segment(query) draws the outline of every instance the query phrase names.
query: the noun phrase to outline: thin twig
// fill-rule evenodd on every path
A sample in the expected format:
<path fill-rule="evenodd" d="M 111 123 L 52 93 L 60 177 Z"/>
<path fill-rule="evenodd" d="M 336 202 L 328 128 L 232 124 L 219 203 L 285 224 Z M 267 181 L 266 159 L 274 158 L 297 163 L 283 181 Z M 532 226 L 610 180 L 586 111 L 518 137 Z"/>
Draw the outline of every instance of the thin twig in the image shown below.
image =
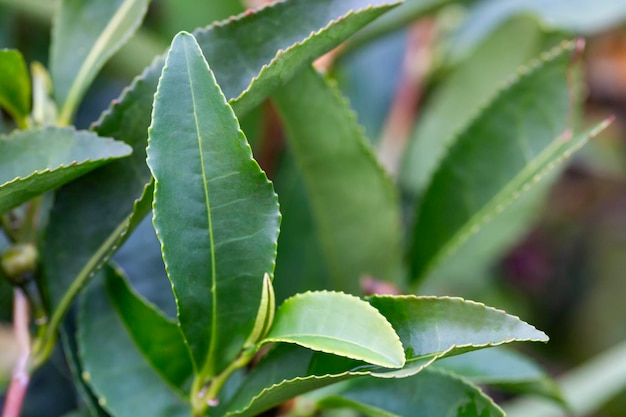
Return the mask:
<path fill-rule="evenodd" d="M 14 292 L 14 327 L 19 353 L 18 358 L 13 370 L 12 377 L 6 396 L 2 417 L 19 417 L 30 379 L 29 370 L 30 353 L 29 312 L 29 305 L 27 299 L 20 288 L 16 288 Z"/>

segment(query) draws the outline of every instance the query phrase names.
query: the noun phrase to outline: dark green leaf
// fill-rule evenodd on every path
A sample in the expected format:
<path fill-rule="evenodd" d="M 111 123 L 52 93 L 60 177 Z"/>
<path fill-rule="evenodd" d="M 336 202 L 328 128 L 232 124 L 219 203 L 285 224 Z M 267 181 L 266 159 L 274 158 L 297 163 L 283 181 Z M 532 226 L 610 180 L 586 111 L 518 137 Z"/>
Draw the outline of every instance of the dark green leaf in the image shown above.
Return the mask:
<path fill-rule="evenodd" d="M 367 274 L 377 278 L 399 282 L 401 275 L 401 252 L 400 213 L 398 199 L 393 184 L 376 160 L 353 113 L 338 91 L 310 68 L 303 71 L 290 82 L 276 92 L 275 99 L 284 121 L 290 146 L 304 179 L 321 243 L 327 263 L 332 275 L 332 288 L 353 292 L 359 292 L 359 278 Z"/>
<path fill-rule="evenodd" d="M 114 159 L 130 155 L 131 149 L 126 144 L 97 136 L 93 133 L 65 128 L 46 128 L 46 129 L 18 131 L 8 136 L 0 137 L 0 212 L 6 211 L 44 192 L 52 190 Z"/>
<path fill-rule="evenodd" d="M 251 151 L 232 111 L 214 78 L 193 36 L 183 32 L 174 38 L 155 97 L 152 126 L 149 131 L 148 164 L 155 178 L 154 223 L 162 245 L 163 257 L 177 300 L 180 326 L 192 353 L 197 372 L 204 376 L 214 376 L 227 367 L 239 353 L 253 329 L 262 295 L 264 275 L 273 273 L 280 216 L 277 197 L 271 184 L 252 157 Z"/>
<path fill-rule="evenodd" d="M 516 341 L 548 341 L 547 335 L 516 317 L 482 304 L 457 298 L 443 297 L 393 296 L 373 296 L 368 301 L 381 312 L 392 325 L 400 337 L 406 354 L 407 364 L 404 369 L 376 372 L 376 376 L 386 377 L 407 376 L 418 372 L 435 359 L 469 351 Z"/>
<path fill-rule="evenodd" d="M 107 259 L 120 242 L 120 237 L 128 232 L 129 218 L 136 200 L 140 199 L 151 177 L 145 163 L 146 133 L 149 125 L 153 99 L 164 60 L 159 59 L 142 73 L 102 117 L 94 127 L 100 136 L 110 136 L 127 143 L 133 147 L 132 158 L 112 164 L 62 188 L 56 197 L 49 224 L 43 256 L 46 275 L 55 277 L 53 285 L 45 285 L 45 290 L 50 293 L 50 307 L 53 314 L 51 331 L 65 313 L 73 298 L 95 269 Z M 285 81 L 313 59 L 337 45 L 354 32 L 391 7 L 379 0 L 374 8 L 366 0 L 322 0 L 313 2 L 308 0 L 291 0 L 277 4 L 195 32 L 205 56 L 212 65 L 217 79 L 231 101 L 236 98 L 239 113 L 261 101 L 277 83 Z M 72 252 L 63 249 L 68 241 L 74 242 Z M 263 73 L 256 77 L 263 67 Z"/>
<path fill-rule="evenodd" d="M 243 383 L 231 399 L 221 404 L 215 411 L 215 416 L 255 416 L 261 412 L 284 402 L 298 395 L 315 390 L 346 379 L 367 375 L 367 371 L 358 369 L 362 362 L 352 360 L 320 352 L 316 352 L 296 345 L 286 344 L 280 344 L 267 354 L 245 379 Z"/>
<path fill-rule="evenodd" d="M 62 0 L 53 24 L 50 65 L 56 100 L 61 112 L 59 116 L 62 124 L 69 124 L 83 95 L 99 71 L 106 62 L 128 39 L 141 23 L 150 0 Z"/>
<path fill-rule="evenodd" d="M 83 366 L 83 378 L 92 388 L 98 399 L 98 404 L 115 417 L 133 417 L 142 416 L 167 417 L 188 417 L 191 411 L 189 405 L 172 390 L 160 377 L 137 349 L 112 305 L 102 281 L 95 281 L 86 291 L 81 303 L 78 318 L 78 334 L 79 352 Z M 106 275 L 117 273 L 108 267 L 103 270 L 102 280 Z"/>
<path fill-rule="evenodd" d="M 188 351 L 177 323 L 167 318 L 159 311 L 140 297 L 129 285 L 125 278 L 117 271 L 111 270 L 106 277 L 106 290 L 111 302 L 125 326 L 128 332 L 147 361 L 152 365 L 162 378 L 176 389 L 182 390 L 184 384 L 190 380 L 193 370 Z"/>
<path fill-rule="evenodd" d="M 331 292 L 310 292 L 303 294 L 299 294 L 285 301 L 278 309 L 274 323 L 265 341 L 295 343 L 311 349 L 346 357 L 389 368 L 401 368 L 405 360 L 403 349 L 398 336 L 384 316 L 366 302 L 347 294 Z"/>
<path fill-rule="evenodd" d="M 4 108 L 14 119 L 20 125 L 28 116 L 30 112 L 31 94 L 31 87 L 29 74 L 23 57 L 20 52 L 15 50 L 1 49 L 0 54 L 0 107 Z"/>
<path fill-rule="evenodd" d="M 450 149 L 436 173 L 421 202 L 412 236 L 413 242 L 411 253 L 412 278 L 419 279 L 449 255 L 471 235 L 477 232 L 481 226 L 496 216 L 573 152 L 584 144 L 588 135 L 573 138 L 568 126 L 570 111 L 570 94 L 567 81 L 567 72 L 575 47 L 574 43 L 566 43 L 544 55 L 542 60 L 520 71 L 519 77 L 513 80 L 480 114 L 461 134 Z"/>
<path fill-rule="evenodd" d="M 459 378 L 445 372 L 427 369 L 417 375 L 408 378 L 396 379 L 363 378 L 344 382 L 338 387 L 332 389 L 340 392 L 337 396 L 333 396 L 321 401 L 319 405 L 323 407 L 339 407 L 352 406 L 372 417 L 395 415 L 402 416 L 439 417 L 443 416 L 458 417 L 504 417 L 504 412 L 488 397 L 477 387 Z"/>

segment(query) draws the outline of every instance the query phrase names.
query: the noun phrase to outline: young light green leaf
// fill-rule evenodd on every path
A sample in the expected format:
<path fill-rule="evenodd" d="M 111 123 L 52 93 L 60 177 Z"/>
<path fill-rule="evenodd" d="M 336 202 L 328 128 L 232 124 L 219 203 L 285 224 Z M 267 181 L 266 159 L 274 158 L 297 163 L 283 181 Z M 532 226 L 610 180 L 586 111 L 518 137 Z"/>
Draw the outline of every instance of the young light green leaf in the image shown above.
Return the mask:
<path fill-rule="evenodd" d="M 57 103 L 61 109 L 60 120 L 62 124 L 69 124 L 83 95 L 98 72 L 110 57 L 123 45 L 139 26 L 147 10 L 149 0 L 112 0 L 108 1 L 90 0 L 77 1 L 73 0 L 62 0 L 53 23 L 50 65 Z"/>
<path fill-rule="evenodd" d="M 19 51 L 4 49 L 0 49 L 0 81 L 0 107 L 7 111 L 20 127 L 24 128 L 26 119 L 30 113 L 31 101 L 31 84 L 26 64 L 23 57 Z"/>
<path fill-rule="evenodd" d="M 322 247 L 331 274 L 333 288 L 350 292 L 359 292 L 359 278 L 366 274 L 378 278 L 399 282 L 401 277 L 401 252 L 400 209 L 394 185 L 376 160 L 353 113 L 338 91 L 312 69 L 307 68 L 278 91 L 274 97 L 284 122 L 290 146 L 304 179 Z"/>
<path fill-rule="evenodd" d="M 315 350 L 346 357 L 389 368 L 399 368 L 404 365 L 405 359 L 403 348 L 397 335 L 387 320 L 374 308 L 357 297 L 346 294 L 333 292 L 309 292 L 303 294 L 299 294 L 285 301 L 278 309 L 274 323 L 264 342 L 281 342 L 294 343 Z"/>
<path fill-rule="evenodd" d="M 177 323 L 167 318 L 153 306 L 149 304 L 132 289 L 124 276 L 117 270 L 111 269 L 106 273 L 105 287 L 112 304 L 133 340 L 146 360 L 150 363 L 161 377 L 175 389 L 182 390 L 184 384 L 189 381 L 193 373 L 193 369 L 188 350 Z"/>
<path fill-rule="evenodd" d="M 570 95 L 567 82 L 567 72 L 576 44 L 569 42 L 543 55 L 543 60 L 521 71 L 519 77 L 511 82 L 480 114 L 462 133 L 450 149 L 436 173 L 421 202 L 413 231 L 411 257 L 412 278 L 418 280 L 449 255 L 472 234 L 476 233 L 481 226 L 499 214 L 516 199 L 583 144 L 587 139 L 587 134 L 574 139 L 567 125 L 570 112 Z"/>
<path fill-rule="evenodd" d="M 274 320 L 275 308 L 275 296 L 272 284 L 272 281 L 267 272 L 264 277 L 264 281 L 261 299 L 254 326 L 247 340 L 244 344 L 244 349 L 252 346 L 258 342 L 263 337 L 267 334 Z"/>
<path fill-rule="evenodd" d="M 184 31 L 174 38 L 155 97 L 152 125 L 149 130 L 148 165 L 155 179 L 154 210 L 153 221 L 162 245 L 163 258 L 177 299 L 180 326 L 191 352 L 197 373 L 205 377 L 214 376 L 227 367 L 239 353 L 252 331 L 261 300 L 264 274 L 273 272 L 280 215 L 277 197 L 271 184 L 252 157 L 251 150 L 233 112 L 222 93 L 193 36 Z"/>
<path fill-rule="evenodd" d="M 367 415 L 379 417 L 392 415 L 403 416 L 416 415 L 416 410 L 420 410 L 419 415 L 425 417 L 455 416 L 460 417 L 504 417 L 504 412 L 487 396 L 477 387 L 470 383 L 451 374 L 435 370 L 428 369 L 410 378 L 392 379 L 362 378 L 344 382 L 335 388 L 339 393 L 323 400 L 317 404 L 321 407 L 353 407 L 363 412 Z"/>
<path fill-rule="evenodd" d="M 547 335 L 516 317 L 482 304 L 457 298 L 443 297 L 391 296 L 374 296 L 369 298 L 369 302 L 383 314 L 395 329 L 403 344 L 407 360 L 406 366 L 400 370 L 374 372 L 375 376 L 385 377 L 408 376 L 416 373 L 436 359 L 478 349 L 519 341 L 548 341 Z"/>
<path fill-rule="evenodd" d="M 78 335 L 79 353 L 83 367 L 83 378 L 93 390 L 98 399 L 99 405 L 112 415 L 118 417 L 154 416 L 159 417 L 186 417 L 190 415 L 190 406 L 159 376 L 134 344 L 113 306 L 105 288 L 103 280 L 96 280 L 87 288 L 79 306 L 78 323 Z M 109 267 L 105 267 L 99 278 L 105 279 L 106 275 L 117 273 Z"/>
<path fill-rule="evenodd" d="M 145 163 L 146 132 L 151 121 L 150 116 L 154 95 L 163 64 L 161 57 L 143 72 L 101 118 L 93 128 L 102 136 L 109 136 L 125 142 L 134 148 L 132 157 L 97 170 L 89 175 L 62 188 L 57 194 L 49 222 L 43 256 L 47 276 L 54 277 L 54 282 L 46 284 L 52 316 L 50 330 L 53 339 L 55 323 L 59 323 L 80 288 L 119 244 L 121 236 L 127 233 L 134 203 L 143 196 L 151 177 Z M 286 80 L 319 55 L 333 48 L 364 25 L 390 8 L 383 0 L 377 0 L 373 7 L 371 1 L 361 0 L 288 0 L 238 17 L 195 32 L 205 55 L 211 63 L 217 79 L 231 101 L 237 99 L 236 111 L 240 114 L 262 100 L 278 82 Z M 66 256 L 60 256 L 67 240 L 74 242 L 74 251 Z"/>
<path fill-rule="evenodd" d="M 44 192 L 52 190 L 110 161 L 129 155 L 132 151 L 126 144 L 106 138 L 102 138 L 90 132 L 74 130 L 70 128 L 47 128 L 45 129 L 17 131 L 8 136 L 0 136 L 0 212 L 6 211 Z"/>

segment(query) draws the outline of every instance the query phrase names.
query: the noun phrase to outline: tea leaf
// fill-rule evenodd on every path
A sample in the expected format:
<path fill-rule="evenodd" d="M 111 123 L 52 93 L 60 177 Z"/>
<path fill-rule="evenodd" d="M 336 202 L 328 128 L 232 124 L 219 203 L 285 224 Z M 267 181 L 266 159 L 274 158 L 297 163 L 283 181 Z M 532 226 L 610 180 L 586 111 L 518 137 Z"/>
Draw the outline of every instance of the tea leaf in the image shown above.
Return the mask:
<path fill-rule="evenodd" d="M 79 305 L 78 324 L 78 335 L 79 353 L 83 367 L 83 378 L 93 390 L 98 399 L 99 405 L 112 415 L 118 417 L 135 417 L 141 415 L 160 417 L 185 417 L 190 415 L 190 407 L 157 373 L 137 348 L 111 303 L 110 296 L 105 289 L 103 280 L 97 280 L 88 287 Z M 107 266 L 100 274 L 102 279 L 118 272 Z"/>
<path fill-rule="evenodd" d="M 54 189 L 110 161 L 129 155 L 132 151 L 125 143 L 99 137 L 93 133 L 66 128 L 47 128 L 43 129 L 18 131 L 8 136 L 0 136 L 0 212 L 6 211 L 40 194 Z"/>
<path fill-rule="evenodd" d="M 286 128 L 288 141 L 304 180 L 321 244 L 332 278 L 332 288 L 353 292 L 360 292 L 359 278 L 367 274 L 377 278 L 400 282 L 402 276 L 401 253 L 400 211 L 397 193 L 391 180 L 378 163 L 351 109 L 339 92 L 311 68 L 304 70 L 277 92 L 274 96 Z"/>
<path fill-rule="evenodd" d="M 273 325 L 264 342 L 280 342 L 295 343 L 311 349 L 346 357 L 389 368 L 399 368 L 404 365 L 405 359 L 401 343 L 397 335 L 384 316 L 366 302 L 347 294 L 332 292 L 310 292 L 299 294 L 285 301 L 278 309 Z"/>
<path fill-rule="evenodd" d="M 61 112 L 59 116 L 62 124 L 69 124 L 83 95 L 101 68 L 114 53 L 123 45 L 139 26 L 148 7 L 149 0 L 112 0 L 108 1 L 90 0 L 62 0 L 53 24 L 50 65 L 56 100 Z"/>
<path fill-rule="evenodd" d="M 0 107 L 4 108 L 21 127 L 25 127 L 25 120 L 28 116 L 30 112 L 31 102 L 31 89 L 30 78 L 26 64 L 22 55 L 19 51 L 6 49 L 0 49 L 0 74 L 3 74 L 0 78 Z"/>
<path fill-rule="evenodd" d="M 148 164 L 155 179 L 154 210 L 153 221 L 162 245 L 163 258 L 177 299 L 180 326 L 191 351 L 197 373 L 207 377 L 218 375 L 237 356 L 253 329 L 262 295 L 264 275 L 273 273 L 280 216 L 277 197 L 271 184 L 252 157 L 251 150 L 232 110 L 228 104 L 192 35 L 182 32 L 174 38 L 155 97 L 153 121 L 149 131 Z"/>

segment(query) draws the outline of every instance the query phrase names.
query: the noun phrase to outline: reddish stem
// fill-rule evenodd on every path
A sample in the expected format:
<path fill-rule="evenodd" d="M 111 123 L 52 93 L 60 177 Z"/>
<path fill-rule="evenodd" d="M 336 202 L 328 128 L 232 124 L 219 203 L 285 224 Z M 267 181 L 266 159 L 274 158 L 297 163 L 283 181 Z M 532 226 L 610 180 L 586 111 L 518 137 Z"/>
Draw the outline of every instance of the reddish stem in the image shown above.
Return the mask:
<path fill-rule="evenodd" d="M 13 370 L 12 377 L 5 399 L 2 417 L 19 417 L 30 379 L 29 370 L 29 363 L 31 351 L 30 346 L 29 321 L 29 307 L 27 299 L 20 289 L 15 289 L 14 294 L 14 329 L 19 351 L 19 355 Z"/>

